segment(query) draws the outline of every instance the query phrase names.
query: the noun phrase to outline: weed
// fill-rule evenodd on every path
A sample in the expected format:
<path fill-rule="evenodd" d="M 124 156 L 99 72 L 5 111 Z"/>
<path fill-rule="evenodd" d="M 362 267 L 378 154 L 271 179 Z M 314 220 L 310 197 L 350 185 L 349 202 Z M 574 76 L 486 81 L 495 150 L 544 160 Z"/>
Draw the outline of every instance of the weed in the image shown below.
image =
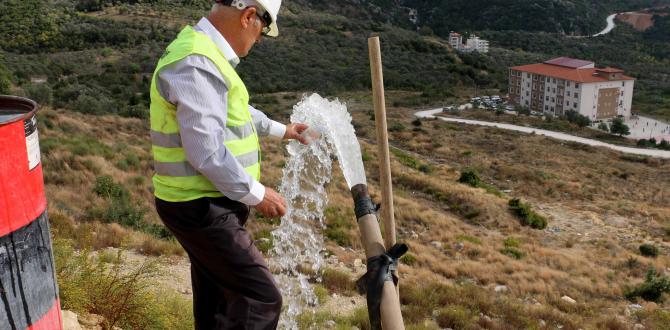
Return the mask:
<path fill-rule="evenodd" d="M 535 229 L 542 229 L 546 228 L 547 224 L 546 219 L 533 211 L 530 204 L 524 203 L 519 200 L 520 199 L 510 199 L 508 203 L 510 207 L 519 218 L 522 225 L 525 226 L 529 226 Z"/>
<path fill-rule="evenodd" d="M 323 273 L 322 278 L 324 287 L 331 291 L 346 294 L 352 294 L 355 288 L 355 284 L 348 273 L 331 268 L 326 268 Z"/>
<path fill-rule="evenodd" d="M 401 257 L 400 260 L 402 263 L 410 266 L 414 265 L 417 261 L 416 257 L 412 254 L 411 253 L 407 253 Z"/>
<path fill-rule="evenodd" d="M 480 238 L 472 236 L 461 234 L 456 236 L 456 241 L 461 241 L 459 242 L 466 241 L 475 244 L 480 245 L 483 243 L 482 242 Z"/>
<path fill-rule="evenodd" d="M 518 260 L 522 258 L 524 255 L 524 253 L 516 248 L 510 247 L 505 247 L 499 251 L 501 253 L 510 257 Z"/>
<path fill-rule="evenodd" d="M 520 247 L 521 243 L 521 241 L 517 238 L 511 237 L 507 237 L 503 242 L 504 246 L 508 248 L 516 248 Z"/>

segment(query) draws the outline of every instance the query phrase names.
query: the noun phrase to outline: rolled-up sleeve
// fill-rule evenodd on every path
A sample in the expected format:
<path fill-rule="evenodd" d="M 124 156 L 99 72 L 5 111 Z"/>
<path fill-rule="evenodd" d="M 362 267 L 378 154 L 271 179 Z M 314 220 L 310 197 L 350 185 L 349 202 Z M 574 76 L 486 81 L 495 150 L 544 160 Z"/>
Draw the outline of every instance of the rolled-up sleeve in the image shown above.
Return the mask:
<path fill-rule="evenodd" d="M 248 205 L 256 205 L 264 199 L 265 187 L 247 173 L 224 144 L 224 131 L 227 115 L 227 87 L 216 66 L 206 57 L 198 55 L 191 55 L 183 60 L 165 68 L 159 74 L 158 78 L 159 92 L 170 102 L 176 105 L 177 111 L 176 115 L 180 131 L 181 141 L 188 161 L 196 170 L 202 174 L 222 193 L 227 197 L 241 202 Z"/>

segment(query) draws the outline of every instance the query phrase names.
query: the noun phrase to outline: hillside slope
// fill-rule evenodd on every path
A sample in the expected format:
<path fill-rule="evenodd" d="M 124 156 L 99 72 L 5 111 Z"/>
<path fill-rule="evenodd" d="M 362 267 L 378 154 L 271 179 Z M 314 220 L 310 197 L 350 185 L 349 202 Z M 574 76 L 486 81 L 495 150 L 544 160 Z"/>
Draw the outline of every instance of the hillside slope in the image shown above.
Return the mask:
<path fill-rule="evenodd" d="M 656 330 L 670 318 L 667 303 L 641 303 L 641 309 L 630 307 L 623 294 L 643 281 L 649 266 L 668 276 L 670 262 L 670 196 L 665 188 L 670 187 L 670 162 L 632 157 L 605 150 L 557 142 L 547 138 L 412 119 L 410 108 L 389 106 L 389 120 L 396 213 L 399 240 L 410 244 L 410 254 L 403 258 L 400 270 L 403 279 L 401 291 L 405 321 L 416 329 L 446 327 L 474 329 L 537 328 L 561 326 L 565 329 L 626 328 L 638 322 Z M 76 246 L 102 249 L 108 246 L 129 248 L 148 255 L 171 255 L 178 259 L 181 252 L 172 240 L 161 235 L 161 231 L 137 223 L 158 224 L 150 194 L 147 121 L 75 114 L 62 111 L 43 110 L 40 115 L 44 165 L 51 218 L 56 238 L 69 238 Z M 302 324 L 324 324 L 329 320 L 366 328 L 361 302 L 353 291 L 353 276 L 361 274 L 360 261 L 363 257 L 348 190 L 339 170 L 335 167 L 333 183 L 329 184 L 325 231 L 329 257 L 321 285 L 316 283 L 323 306 L 315 315 L 307 314 L 301 319 Z M 371 99 L 367 93 L 340 94 L 354 116 L 373 197 L 378 200 L 377 168 L 373 125 L 370 117 Z M 271 139 L 264 141 L 264 184 L 277 187 L 286 155 L 281 144 Z M 530 202 L 538 213 L 549 220 L 546 231 L 522 226 L 507 204 L 512 196 Z M 300 96 L 293 93 L 268 94 L 258 106 L 284 122 Z M 98 195 L 100 177 L 109 176 L 128 193 L 127 212 L 117 212 L 112 198 Z M 271 247 L 268 234 L 277 223 L 261 217 L 250 220 L 249 229 L 265 252 Z M 457 182 L 462 172 L 473 169 L 485 183 L 478 188 Z M 643 243 L 655 245 L 661 254 L 655 258 L 641 256 L 638 247 Z M 170 291 L 188 300 L 187 277 Z M 388 91 L 389 103 L 412 96 L 404 92 Z M 82 308 L 64 298 L 64 308 L 93 312 L 92 307 Z M 73 297 L 66 284 L 63 288 L 64 297 Z M 577 301 L 573 304 L 560 299 L 566 295 Z M 142 214 L 138 221 L 128 221 L 138 212 Z"/>

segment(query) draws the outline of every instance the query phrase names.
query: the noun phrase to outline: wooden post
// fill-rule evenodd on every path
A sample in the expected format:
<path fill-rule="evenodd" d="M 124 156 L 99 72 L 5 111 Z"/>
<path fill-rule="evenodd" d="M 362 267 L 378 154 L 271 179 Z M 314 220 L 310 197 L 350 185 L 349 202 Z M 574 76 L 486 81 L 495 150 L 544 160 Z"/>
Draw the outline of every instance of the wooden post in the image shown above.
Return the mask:
<path fill-rule="evenodd" d="M 378 152 L 382 201 L 381 213 L 384 224 L 384 239 L 386 250 L 390 249 L 396 242 L 395 235 L 395 224 L 392 187 L 387 127 L 381 55 L 379 36 L 368 38 L 369 53 L 373 91 L 373 102 L 375 113 Z"/>

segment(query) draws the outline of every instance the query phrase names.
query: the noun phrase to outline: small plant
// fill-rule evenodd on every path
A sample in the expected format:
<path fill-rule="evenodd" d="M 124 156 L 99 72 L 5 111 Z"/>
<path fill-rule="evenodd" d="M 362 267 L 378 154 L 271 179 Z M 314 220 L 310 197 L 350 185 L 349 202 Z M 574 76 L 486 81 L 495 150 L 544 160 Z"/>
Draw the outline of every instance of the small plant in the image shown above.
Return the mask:
<path fill-rule="evenodd" d="M 507 237 L 503 242 L 504 246 L 510 248 L 516 248 L 520 247 L 521 243 L 519 239 L 517 238 L 511 237 Z"/>
<path fill-rule="evenodd" d="M 518 260 L 522 258 L 524 255 L 524 253 L 516 248 L 512 247 L 505 247 L 499 251 L 501 252 L 501 253 L 510 257 Z"/>
<path fill-rule="evenodd" d="M 95 182 L 94 191 L 98 196 L 109 198 L 123 198 L 127 197 L 128 193 L 122 185 L 115 183 L 111 176 L 105 175 L 97 177 Z"/>
<path fill-rule="evenodd" d="M 471 322 L 472 317 L 471 312 L 467 309 L 461 306 L 454 306 L 445 308 L 439 311 L 437 315 L 436 320 L 439 326 L 443 328 L 463 329 L 467 327 Z"/>
<path fill-rule="evenodd" d="M 670 293 L 670 279 L 666 276 L 660 276 L 652 265 L 647 272 L 645 281 L 633 289 L 626 293 L 626 297 L 630 300 L 640 297 L 647 301 L 662 302 L 664 293 Z"/>
<path fill-rule="evenodd" d="M 535 229 L 543 229 L 547 227 L 547 222 L 545 218 L 533 211 L 530 204 L 524 203 L 519 199 L 515 198 L 509 200 L 508 204 L 514 213 L 519 217 L 520 221 L 523 226 L 529 226 Z"/>
<path fill-rule="evenodd" d="M 273 245 L 273 238 L 272 234 L 270 230 L 264 229 L 265 230 L 260 230 L 254 233 L 255 245 L 262 253 L 266 254 L 272 249 Z"/>
<path fill-rule="evenodd" d="M 410 123 L 413 125 L 417 127 L 421 126 L 422 124 L 421 120 L 418 118 L 414 120 Z"/>
<path fill-rule="evenodd" d="M 639 250 L 641 255 L 649 257 L 657 257 L 659 254 L 659 248 L 652 244 L 643 244 L 639 246 Z"/>
<path fill-rule="evenodd" d="M 410 266 L 415 264 L 417 261 L 416 257 L 410 253 L 407 253 L 401 257 L 400 260 L 401 263 L 405 264 Z"/>
<path fill-rule="evenodd" d="M 481 245 L 482 243 L 481 239 L 477 237 L 466 235 L 460 235 L 456 236 L 456 241 L 466 241 L 474 244 Z"/>
<path fill-rule="evenodd" d="M 458 181 L 461 183 L 467 184 L 473 187 L 477 187 L 479 186 L 481 182 L 480 178 L 474 170 L 467 170 L 463 172 L 462 173 Z"/>
<path fill-rule="evenodd" d="M 345 293 L 349 294 L 353 292 L 355 288 L 355 284 L 348 273 L 331 268 L 326 268 L 323 273 L 322 278 L 324 287 L 331 291 L 341 293 Z"/>
<path fill-rule="evenodd" d="M 394 132 L 401 132 L 405 130 L 406 129 L 405 126 L 400 123 L 395 123 L 390 126 L 389 131 Z"/>

